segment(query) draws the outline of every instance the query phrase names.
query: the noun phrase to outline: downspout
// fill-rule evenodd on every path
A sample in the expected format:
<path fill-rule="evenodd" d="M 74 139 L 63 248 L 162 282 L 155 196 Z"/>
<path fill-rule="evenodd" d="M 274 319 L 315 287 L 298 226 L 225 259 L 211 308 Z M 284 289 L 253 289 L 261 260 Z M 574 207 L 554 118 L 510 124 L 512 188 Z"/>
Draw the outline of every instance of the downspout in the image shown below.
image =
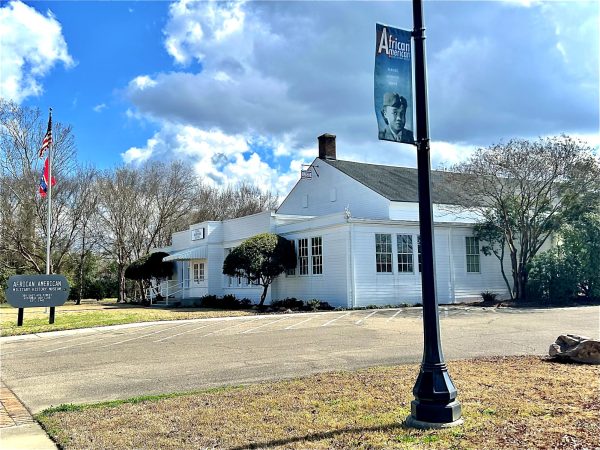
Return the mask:
<path fill-rule="evenodd" d="M 455 284 L 455 273 L 453 259 L 452 236 L 452 226 L 450 225 L 448 229 L 448 240 L 449 262 L 450 279 L 451 285 L 451 297 L 452 303 L 456 303 Z"/>
<path fill-rule="evenodd" d="M 350 276 L 350 283 L 351 305 L 352 308 L 356 307 L 356 295 L 355 276 L 354 269 L 355 271 L 354 256 L 352 250 L 353 236 L 353 232 L 354 224 L 349 222 L 349 239 L 348 248 Z"/>

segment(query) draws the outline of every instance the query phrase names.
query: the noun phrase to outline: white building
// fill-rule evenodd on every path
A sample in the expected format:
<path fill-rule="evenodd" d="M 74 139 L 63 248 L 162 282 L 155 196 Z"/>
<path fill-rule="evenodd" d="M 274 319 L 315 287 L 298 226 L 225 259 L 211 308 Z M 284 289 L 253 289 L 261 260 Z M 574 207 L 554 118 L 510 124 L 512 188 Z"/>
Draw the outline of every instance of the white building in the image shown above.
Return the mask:
<path fill-rule="evenodd" d="M 412 304 L 421 302 L 421 279 L 419 270 L 417 169 L 359 163 L 336 159 L 335 136 L 326 134 L 319 137 L 319 154 L 276 211 L 270 211 L 231 220 L 205 222 L 193 225 L 187 230 L 173 234 L 171 247 L 160 249 L 169 253 L 165 260 L 177 261 L 177 273 L 169 283 L 169 293 L 180 300 L 200 297 L 207 294 L 221 296 L 229 294 L 258 301 L 263 287 L 248 285 L 246 279 L 236 279 L 222 275 L 223 261 L 228 252 L 249 237 L 265 232 L 272 232 L 294 241 L 298 262 L 296 270 L 279 276 L 270 287 L 266 301 L 291 297 L 306 300 L 315 298 L 337 307 L 358 307 L 372 305 Z M 433 171 L 432 177 L 437 295 L 440 303 L 452 303 L 478 299 L 482 291 L 494 291 L 505 297 L 507 291 L 496 256 L 484 256 L 472 232 L 473 218 L 451 213 L 452 195 L 444 172 Z"/>

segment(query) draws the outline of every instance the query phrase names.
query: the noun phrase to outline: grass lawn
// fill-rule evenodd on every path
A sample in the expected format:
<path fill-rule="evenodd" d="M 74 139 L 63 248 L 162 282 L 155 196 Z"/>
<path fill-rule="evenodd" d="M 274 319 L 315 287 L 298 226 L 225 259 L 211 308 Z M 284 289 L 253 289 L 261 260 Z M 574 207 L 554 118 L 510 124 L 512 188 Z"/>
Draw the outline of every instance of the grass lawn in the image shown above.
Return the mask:
<path fill-rule="evenodd" d="M 85 406 L 63 406 L 42 412 L 36 417 L 60 446 L 67 449 L 99 449 L 150 448 L 173 449 L 222 448 L 367 449 L 388 448 L 477 449 L 591 449 L 600 447 L 600 412 L 599 387 L 600 367 L 562 364 L 534 357 L 505 357 L 450 362 L 448 366 L 459 391 L 459 398 L 463 407 L 464 425 L 446 430 L 419 430 L 406 428 L 403 423 L 410 410 L 411 392 L 418 370 L 418 365 L 404 365 L 315 375 L 299 379 L 159 397 L 149 397 Z"/>
<path fill-rule="evenodd" d="M 248 315 L 255 313 L 248 311 L 238 311 L 212 310 L 204 308 L 170 308 L 146 307 L 128 304 L 118 304 L 114 299 L 98 302 L 94 301 L 84 301 L 80 306 L 68 301 L 64 306 L 56 307 L 55 316 L 55 324 L 48 324 L 49 314 L 44 312 L 44 308 L 25 308 L 23 326 L 17 328 L 17 317 L 18 309 L 6 304 L 0 305 L 0 314 L 1 336 L 19 335 L 42 332 L 140 322 L 233 316 Z"/>

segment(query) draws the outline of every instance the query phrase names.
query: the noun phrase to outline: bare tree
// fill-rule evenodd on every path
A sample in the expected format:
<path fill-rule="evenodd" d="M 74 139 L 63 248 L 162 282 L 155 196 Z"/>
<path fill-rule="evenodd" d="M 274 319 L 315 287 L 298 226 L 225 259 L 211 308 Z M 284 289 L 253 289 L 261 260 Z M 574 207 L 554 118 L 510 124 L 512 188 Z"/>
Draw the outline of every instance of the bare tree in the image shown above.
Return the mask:
<path fill-rule="evenodd" d="M 125 269 L 133 261 L 148 254 L 152 248 L 168 245 L 173 232 L 179 230 L 185 224 L 196 198 L 196 189 L 193 172 L 181 162 L 176 162 L 166 165 L 154 161 L 139 168 L 122 167 L 104 174 L 100 183 L 103 194 L 100 201 L 99 216 L 106 235 L 103 244 L 104 250 L 116 260 L 120 285 L 119 301 L 126 301 L 126 290 Z"/>
<path fill-rule="evenodd" d="M 462 208 L 476 213 L 481 218 L 479 226 L 481 237 L 488 241 L 487 249 L 503 261 L 505 245 L 509 256 L 513 284 L 508 286 L 512 298 L 522 300 L 526 298 L 527 270 L 528 265 L 550 236 L 558 230 L 563 223 L 577 216 L 597 202 L 600 195 L 600 162 L 593 154 L 591 148 L 582 142 L 566 136 L 559 136 L 535 141 L 515 140 L 478 150 L 465 162 L 452 167 L 454 174 L 448 174 L 457 190 L 456 196 Z"/>
<path fill-rule="evenodd" d="M 37 156 L 46 128 L 48 118 L 37 109 L 22 107 L 14 103 L 0 100 L 0 216 L 1 220 L 0 229 L 0 265 L 18 271 L 33 271 L 41 274 L 45 271 L 46 251 L 46 237 L 50 233 L 53 252 L 54 271 L 60 271 L 62 261 L 72 245 L 78 221 L 69 210 L 73 197 L 77 196 L 71 175 L 76 164 L 74 137 L 70 126 L 66 126 L 58 122 L 53 122 L 53 176 L 59 181 L 53 190 L 52 229 L 47 230 L 47 202 L 38 195 L 38 188 L 44 161 Z"/>
<path fill-rule="evenodd" d="M 245 216 L 276 208 L 278 204 L 277 196 L 270 192 L 264 192 L 258 187 L 245 182 L 235 185 L 231 185 L 220 188 L 207 186 L 200 184 L 198 191 L 198 202 L 191 218 L 193 224 L 207 220 L 223 220 Z"/>

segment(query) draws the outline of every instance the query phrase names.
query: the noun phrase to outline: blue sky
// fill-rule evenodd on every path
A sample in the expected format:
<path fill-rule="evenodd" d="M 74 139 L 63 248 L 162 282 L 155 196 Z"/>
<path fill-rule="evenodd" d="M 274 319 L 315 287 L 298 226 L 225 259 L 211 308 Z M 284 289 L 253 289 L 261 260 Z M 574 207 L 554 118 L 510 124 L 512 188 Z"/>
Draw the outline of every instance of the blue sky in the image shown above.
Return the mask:
<path fill-rule="evenodd" d="M 123 164 L 138 164 L 149 159 L 184 159 L 209 183 L 219 185 L 247 180 L 284 195 L 298 178 L 301 164 L 310 162 L 316 154 L 316 136 L 326 132 L 337 134 L 338 158 L 413 167 L 417 160 L 413 146 L 378 141 L 373 98 L 373 76 L 376 21 L 408 29 L 412 28 L 411 2 L 193 2 L 189 1 L 93 2 L 0 2 L 0 95 L 28 106 L 54 109 L 54 119 L 73 125 L 80 160 L 102 168 Z M 597 1 L 425 1 L 432 166 L 460 161 L 478 146 L 486 146 L 515 137 L 533 138 L 564 133 L 577 136 L 598 147 L 599 98 L 598 75 L 599 6 Z"/>

